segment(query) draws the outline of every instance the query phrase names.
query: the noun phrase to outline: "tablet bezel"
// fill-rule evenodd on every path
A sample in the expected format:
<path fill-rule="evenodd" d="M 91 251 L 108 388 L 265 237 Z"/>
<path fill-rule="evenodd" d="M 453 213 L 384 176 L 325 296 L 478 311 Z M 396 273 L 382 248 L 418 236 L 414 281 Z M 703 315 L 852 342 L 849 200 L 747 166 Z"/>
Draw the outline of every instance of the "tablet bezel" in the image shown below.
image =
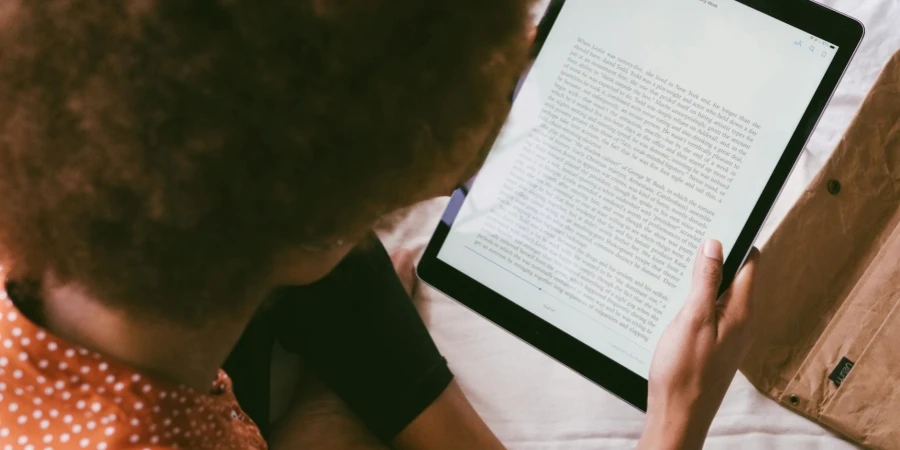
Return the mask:
<path fill-rule="evenodd" d="M 647 403 L 648 381 L 596 350 L 443 262 L 437 257 L 468 191 L 463 187 L 454 192 L 417 269 L 418 275 L 421 280 L 570 368 L 642 411 L 646 411 Z M 736 0 L 743 4 L 838 46 L 838 51 L 798 125 L 725 263 L 722 292 L 730 285 L 749 252 L 756 237 L 855 52 L 864 34 L 864 26 L 855 19 L 808 0 Z M 533 55 L 537 55 L 566 0 L 552 0 L 538 28 Z"/>

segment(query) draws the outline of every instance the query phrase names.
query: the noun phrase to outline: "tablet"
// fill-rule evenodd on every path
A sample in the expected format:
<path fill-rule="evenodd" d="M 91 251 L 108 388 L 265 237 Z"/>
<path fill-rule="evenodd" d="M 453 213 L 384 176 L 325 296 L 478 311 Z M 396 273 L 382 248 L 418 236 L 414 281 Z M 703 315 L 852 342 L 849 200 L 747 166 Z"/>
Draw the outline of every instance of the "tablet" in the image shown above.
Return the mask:
<path fill-rule="evenodd" d="M 732 281 L 863 35 L 861 23 L 808 0 L 570 0 L 553 2 L 541 26 L 535 60 L 520 85 L 507 118 L 475 180 L 455 192 L 418 268 L 419 278 L 640 409 L 645 410 L 650 362 L 658 339 L 688 295 L 696 250 L 706 237 L 721 240 L 726 257 L 723 291 Z"/>

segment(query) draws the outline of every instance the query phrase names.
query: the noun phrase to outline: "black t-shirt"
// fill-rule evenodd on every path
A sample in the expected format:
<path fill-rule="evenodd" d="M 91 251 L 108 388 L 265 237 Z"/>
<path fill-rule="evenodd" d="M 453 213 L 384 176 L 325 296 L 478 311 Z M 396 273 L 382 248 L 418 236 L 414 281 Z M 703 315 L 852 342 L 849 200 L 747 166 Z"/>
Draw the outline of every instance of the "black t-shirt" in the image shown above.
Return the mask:
<path fill-rule="evenodd" d="M 235 392 L 242 407 L 260 427 L 265 437 L 269 434 L 270 364 L 275 338 L 288 351 L 298 354 L 380 439 L 388 443 L 444 391 L 453 377 L 396 274 L 390 256 L 374 235 L 367 244 L 351 252 L 334 271 L 321 281 L 308 286 L 283 288 L 274 293 L 268 307 L 250 324 L 224 367 L 234 381 Z"/>

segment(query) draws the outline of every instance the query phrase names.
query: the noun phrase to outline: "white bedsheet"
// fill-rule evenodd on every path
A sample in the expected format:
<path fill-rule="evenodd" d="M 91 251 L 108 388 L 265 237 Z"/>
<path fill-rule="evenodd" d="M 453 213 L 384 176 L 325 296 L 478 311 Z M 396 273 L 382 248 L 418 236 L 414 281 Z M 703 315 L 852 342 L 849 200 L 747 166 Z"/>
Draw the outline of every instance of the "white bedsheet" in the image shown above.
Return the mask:
<path fill-rule="evenodd" d="M 643 415 L 601 389 L 451 300 L 426 286 L 418 285 L 415 292 L 416 304 L 461 385 L 477 409 L 500 438 L 512 449 L 605 449 L 634 447 L 642 429 Z M 807 184 L 827 159 L 886 62 L 900 47 L 900 0 L 827 0 L 825 4 L 859 19 L 866 25 L 867 34 L 861 47 L 818 126 L 761 235 L 765 240 Z M 739 373 L 711 429 L 706 449 L 850 449 L 855 447 L 764 397 Z M 421 253 L 447 200 L 440 199 L 419 205 L 411 210 L 406 220 L 393 230 L 382 235 L 392 253 Z"/>

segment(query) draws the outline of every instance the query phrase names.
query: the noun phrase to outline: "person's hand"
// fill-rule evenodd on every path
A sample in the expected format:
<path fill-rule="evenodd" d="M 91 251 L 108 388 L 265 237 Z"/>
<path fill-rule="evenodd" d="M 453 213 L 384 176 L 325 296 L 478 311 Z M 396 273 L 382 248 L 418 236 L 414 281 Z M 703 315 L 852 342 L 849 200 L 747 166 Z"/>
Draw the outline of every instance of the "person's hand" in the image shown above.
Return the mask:
<path fill-rule="evenodd" d="M 678 314 L 663 334 L 655 351 L 650 371 L 647 422 L 643 437 L 638 445 L 638 449 L 701 449 L 709 427 L 740 364 L 752 343 L 755 325 L 751 293 L 759 252 L 754 248 L 729 290 L 717 299 L 722 276 L 723 257 L 721 244 L 716 241 L 707 241 L 702 245 L 695 262 L 691 294 Z"/>

